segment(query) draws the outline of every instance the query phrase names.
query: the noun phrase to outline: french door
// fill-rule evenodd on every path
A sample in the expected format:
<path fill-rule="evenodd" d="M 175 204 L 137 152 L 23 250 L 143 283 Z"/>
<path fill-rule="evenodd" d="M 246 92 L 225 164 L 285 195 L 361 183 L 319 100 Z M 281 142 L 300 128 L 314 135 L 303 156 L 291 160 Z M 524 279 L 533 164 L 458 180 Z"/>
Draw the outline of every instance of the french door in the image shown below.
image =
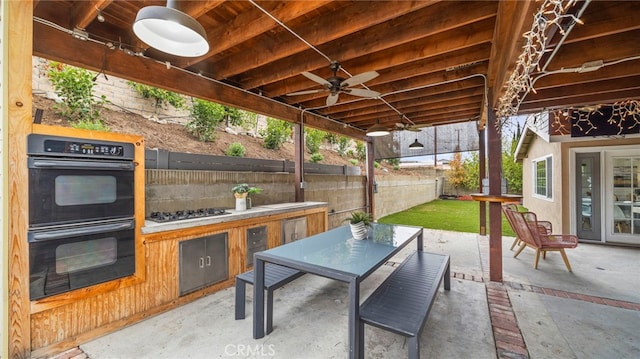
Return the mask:
<path fill-rule="evenodd" d="M 580 240 L 601 241 L 601 216 L 600 153 L 576 153 L 576 187 L 576 191 L 575 196 L 576 200 L 577 226 L 576 232 Z"/>

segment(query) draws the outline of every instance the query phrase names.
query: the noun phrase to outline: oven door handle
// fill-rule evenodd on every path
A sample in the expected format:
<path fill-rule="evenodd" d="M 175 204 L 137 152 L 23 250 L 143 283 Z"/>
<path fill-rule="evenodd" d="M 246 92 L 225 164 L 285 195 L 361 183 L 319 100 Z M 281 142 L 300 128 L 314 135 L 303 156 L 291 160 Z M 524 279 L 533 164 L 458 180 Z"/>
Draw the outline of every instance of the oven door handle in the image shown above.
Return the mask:
<path fill-rule="evenodd" d="M 134 163 L 130 161 L 124 162 L 93 161 L 80 161 L 76 160 L 72 161 L 68 161 L 45 159 L 29 158 L 28 165 L 29 168 L 44 168 L 67 169 L 83 169 L 106 170 L 113 170 L 134 171 Z"/>
<path fill-rule="evenodd" d="M 133 229 L 135 226 L 135 220 L 124 222 L 103 224 L 87 227 L 80 227 L 43 231 L 33 231 L 28 233 L 28 242 L 36 242 L 54 240 L 62 239 L 86 235 L 91 235 Z"/>

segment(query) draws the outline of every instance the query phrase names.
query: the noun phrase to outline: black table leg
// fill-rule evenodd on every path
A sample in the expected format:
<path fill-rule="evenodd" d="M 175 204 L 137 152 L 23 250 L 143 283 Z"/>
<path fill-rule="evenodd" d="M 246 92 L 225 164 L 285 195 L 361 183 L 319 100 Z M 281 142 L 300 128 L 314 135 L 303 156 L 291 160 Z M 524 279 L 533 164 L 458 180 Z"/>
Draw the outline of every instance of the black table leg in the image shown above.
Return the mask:
<path fill-rule="evenodd" d="M 359 330 L 359 278 L 354 278 L 349 283 L 349 312 L 348 316 L 349 350 L 349 358 L 362 358 L 361 348 L 362 348 L 361 342 L 363 339 Z"/>
<path fill-rule="evenodd" d="M 254 281 L 253 290 L 254 294 L 253 307 L 253 338 L 256 339 L 263 338 L 265 334 L 264 331 L 264 285 L 265 263 L 263 260 L 259 259 L 254 256 Z"/>

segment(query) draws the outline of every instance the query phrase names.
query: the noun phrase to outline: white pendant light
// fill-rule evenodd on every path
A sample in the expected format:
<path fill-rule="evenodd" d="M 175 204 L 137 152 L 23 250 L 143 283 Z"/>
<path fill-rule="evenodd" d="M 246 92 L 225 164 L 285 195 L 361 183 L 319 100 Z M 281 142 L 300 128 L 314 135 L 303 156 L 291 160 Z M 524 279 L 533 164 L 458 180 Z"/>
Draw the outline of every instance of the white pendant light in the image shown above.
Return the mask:
<path fill-rule="evenodd" d="M 209 49 L 205 31 L 202 25 L 192 17 L 180 11 L 175 9 L 173 5 L 176 0 L 168 0 L 167 7 L 157 6 L 148 6 L 139 10 L 133 25 L 133 30 L 137 37 L 148 45 L 156 49 L 168 54 L 185 57 L 195 57 L 203 55 L 207 53 Z"/>
<path fill-rule="evenodd" d="M 390 133 L 387 129 L 387 128 L 383 126 L 378 123 L 376 123 L 369 128 L 366 133 L 367 136 L 377 137 L 382 136 L 389 135 Z"/>
<path fill-rule="evenodd" d="M 409 147 L 410 150 L 414 150 L 423 149 L 424 147 L 424 145 L 419 142 L 418 141 L 417 137 L 414 142 L 415 143 L 410 144 Z"/>

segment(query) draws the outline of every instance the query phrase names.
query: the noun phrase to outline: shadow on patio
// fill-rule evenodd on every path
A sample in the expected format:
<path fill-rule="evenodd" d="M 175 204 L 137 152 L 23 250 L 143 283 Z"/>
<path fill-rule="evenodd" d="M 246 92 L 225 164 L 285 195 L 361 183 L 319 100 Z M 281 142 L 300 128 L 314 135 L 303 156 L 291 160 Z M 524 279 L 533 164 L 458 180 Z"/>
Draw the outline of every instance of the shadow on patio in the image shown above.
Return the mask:
<path fill-rule="evenodd" d="M 503 262 L 504 284 L 483 282 L 488 261 L 488 237 L 465 233 L 425 230 L 425 250 L 451 255 L 451 292 L 440 291 L 426 325 L 421 342 L 421 355 L 428 358 L 615 358 L 639 358 L 640 353 L 640 249 L 583 244 L 567 252 L 573 268 L 573 273 L 567 271 L 558 253 L 549 253 L 545 261 L 541 259 L 538 270 L 533 269 L 534 251 L 527 249 L 515 260 L 509 247 L 513 239 L 506 236 L 503 241 Z M 348 288 L 345 284 L 310 275 L 306 275 L 276 291 L 274 297 L 274 332 L 259 340 L 252 339 L 251 303 L 247 303 L 247 320 L 234 320 L 234 288 L 226 289 L 179 308 L 82 345 L 80 349 L 90 358 L 162 358 L 263 357 L 286 358 L 345 358 L 348 354 L 347 331 Z M 403 337 L 368 326 L 365 330 L 365 358 L 401 358 L 407 355 L 406 344 Z M 361 287 L 361 298 L 366 298 L 393 269 L 392 265 L 386 265 L 364 281 Z M 409 253 L 406 249 L 393 259 L 398 262 Z"/>

